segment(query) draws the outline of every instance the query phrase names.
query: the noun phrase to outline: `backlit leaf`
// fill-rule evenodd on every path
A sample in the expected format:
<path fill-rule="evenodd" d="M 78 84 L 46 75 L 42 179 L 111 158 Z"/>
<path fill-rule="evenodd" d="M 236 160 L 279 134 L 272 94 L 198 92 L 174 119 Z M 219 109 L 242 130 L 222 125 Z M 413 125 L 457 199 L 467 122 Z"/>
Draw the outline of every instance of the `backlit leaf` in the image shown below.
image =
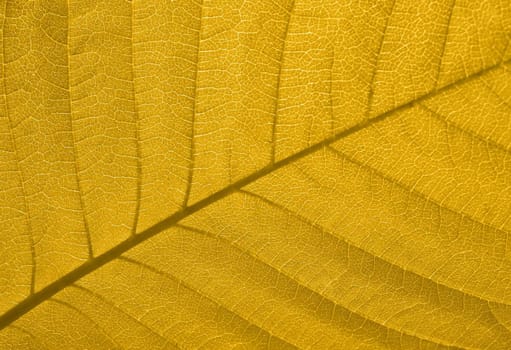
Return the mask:
<path fill-rule="evenodd" d="M 0 2 L 1 41 L 0 132 L 0 349 L 511 349 L 511 14 L 509 0 L 354 0 L 4 0 Z"/>

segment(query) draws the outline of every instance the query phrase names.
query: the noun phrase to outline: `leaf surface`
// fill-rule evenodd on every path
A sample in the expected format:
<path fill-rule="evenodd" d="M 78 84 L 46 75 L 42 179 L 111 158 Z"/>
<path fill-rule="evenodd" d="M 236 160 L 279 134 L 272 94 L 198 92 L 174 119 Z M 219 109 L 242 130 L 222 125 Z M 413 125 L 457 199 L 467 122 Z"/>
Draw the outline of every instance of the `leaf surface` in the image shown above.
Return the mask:
<path fill-rule="evenodd" d="M 472 1 L 208 0 L 148 0 L 32 1 L 4 0 L 1 4 L 0 165 L 0 348 L 30 349 L 255 349 L 511 349 L 511 124 L 511 5 L 503 0 Z"/>

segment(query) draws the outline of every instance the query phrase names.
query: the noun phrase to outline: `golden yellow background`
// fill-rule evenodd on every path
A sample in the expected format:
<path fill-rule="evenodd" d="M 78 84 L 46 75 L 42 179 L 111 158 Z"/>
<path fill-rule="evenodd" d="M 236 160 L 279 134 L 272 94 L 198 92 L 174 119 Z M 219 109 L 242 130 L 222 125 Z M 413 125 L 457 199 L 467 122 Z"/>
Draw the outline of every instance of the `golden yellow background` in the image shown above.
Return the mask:
<path fill-rule="evenodd" d="M 0 349 L 457 349 L 511 349 L 511 23 L 510 0 L 67 0 L 0 0 Z"/>

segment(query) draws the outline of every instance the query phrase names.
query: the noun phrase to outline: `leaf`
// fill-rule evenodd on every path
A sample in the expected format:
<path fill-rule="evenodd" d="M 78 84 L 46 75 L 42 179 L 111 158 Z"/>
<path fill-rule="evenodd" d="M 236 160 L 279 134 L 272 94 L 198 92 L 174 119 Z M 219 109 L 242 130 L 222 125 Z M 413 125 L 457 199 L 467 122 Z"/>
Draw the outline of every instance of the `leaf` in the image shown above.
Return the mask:
<path fill-rule="evenodd" d="M 411 349 L 511 349 L 511 159 L 511 5 L 506 1 L 413 1 L 269 0 L 77 1 L 1 1 L 0 168 L 0 293 L 0 349 L 214 349 L 218 348 Z"/>

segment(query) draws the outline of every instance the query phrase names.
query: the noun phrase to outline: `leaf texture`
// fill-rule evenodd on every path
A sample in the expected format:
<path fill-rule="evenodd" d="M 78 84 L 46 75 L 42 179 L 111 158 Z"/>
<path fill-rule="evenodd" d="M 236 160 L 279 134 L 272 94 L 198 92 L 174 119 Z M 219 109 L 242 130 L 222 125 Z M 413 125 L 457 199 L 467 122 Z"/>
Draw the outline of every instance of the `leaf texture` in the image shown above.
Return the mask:
<path fill-rule="evenodd" d="M 344 0 L 1 0 L 0 175 L 0 349 L 511 349 L 511 4 L 505 0 L 468 1 Z"/>

